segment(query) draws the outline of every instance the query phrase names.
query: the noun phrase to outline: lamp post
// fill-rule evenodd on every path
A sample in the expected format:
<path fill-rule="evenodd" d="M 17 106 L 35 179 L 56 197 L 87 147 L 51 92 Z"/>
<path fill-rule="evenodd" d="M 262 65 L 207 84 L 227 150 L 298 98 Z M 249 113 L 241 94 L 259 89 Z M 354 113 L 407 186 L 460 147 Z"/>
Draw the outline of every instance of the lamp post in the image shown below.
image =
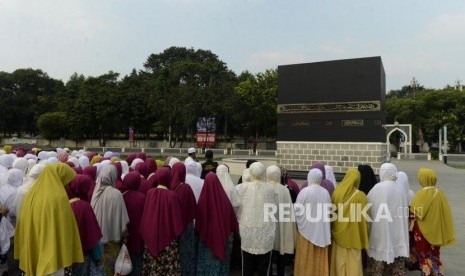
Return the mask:
<path fill-rule="evenodd" d="M 444 153 L 443 158 L 444 164 L 447 164 L 447 153 L 448 147 L 447 130 L 447 124 L 445 124 L 443 128 L 444 130 Z"/>
<path fill-rule="evenodd" d="M 414 102 L 416 99 L 416 88 L 419 84 L 419 83 L 415 78 L 414 76 L 411 81 L 411 84 L 413 92 L 414 98 Z"/>

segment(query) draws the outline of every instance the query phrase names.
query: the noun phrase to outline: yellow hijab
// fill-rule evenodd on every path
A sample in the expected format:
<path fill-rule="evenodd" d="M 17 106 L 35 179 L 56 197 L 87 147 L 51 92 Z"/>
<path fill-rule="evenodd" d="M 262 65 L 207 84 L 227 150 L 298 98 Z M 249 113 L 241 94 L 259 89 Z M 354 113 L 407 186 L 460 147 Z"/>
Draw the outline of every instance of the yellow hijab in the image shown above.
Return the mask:
<path fill-rule="evenodd" d="M 7 155 L 8 154 L 11 153 L 11 152 L 13 148 L 13 146 L 11 145 L 5 145 L 4 144 L 3 149 Z"/>
<path fill-rule="evenodd" d="M 423 188 L 416 193 L 410 205 L 410 211 L 414 213 L 419 227 L 423 235 L 431 245 L 442 246 L 455 244 L 455 234 L 452 215 L 445 194 L 440 190 L 435 187 L 437 179 L 436 173 L 433 170 L 425 168 L 420 168 L 418 175 L 418 179 L 420 184 Z"/>
<path fill-rule="evenodd" d="M 98 155 L 93 156 L 90 162 L 90 166 L 92 166 L 100 161 L 103 157 L 97 154 Z"/>
<path fill-rule="evenodd" d="M 338 209 L 338 204 L 344 204 L 342 211 L 336 211 L 337 215 L 342 214 L 344 218 L 350 218 L 350 204 L 361 204 L 361 209 L 363 209 L 367 203 L 366 195 L 361 191 L 358 190 L 361 178 L 360 172 L 356 168 L 351 168 L 346 173 L 345 177 L 335 189 L 332 195 L 332 202 Z M 368 248 L 369 242 L 366 219 L 362 215 L 360 222 L 353 219 L 346 222 L 335 220 L 337 221 L 332 222 L 332 236 L 334 241 L 340 246 L 349 249 L 359 249 Z"/>
<path fill-rule="evenodd" d="M 46 275 L 56 272 L 58 269 L 70 266 L 74 263 L 84 262 L 83 255 L 78 228 L 66 193 L 64 187 L 74 178 L 75 174 L 74 170 L 64 163 L 55 163 L 47 166 L 43 171 L 25 196 L 23 201 L 19 219 L 17 223 L 14 239 L 14 255 L 15 259 L 19 259 L 19 267 L 27 275 Z"/>
<path fill-rule="evenodd" d="M 122 160 L 118 157 L 115 156 L 111 158 L 111 163 L 115 163 L 119 161 L 120 161 Z"/>

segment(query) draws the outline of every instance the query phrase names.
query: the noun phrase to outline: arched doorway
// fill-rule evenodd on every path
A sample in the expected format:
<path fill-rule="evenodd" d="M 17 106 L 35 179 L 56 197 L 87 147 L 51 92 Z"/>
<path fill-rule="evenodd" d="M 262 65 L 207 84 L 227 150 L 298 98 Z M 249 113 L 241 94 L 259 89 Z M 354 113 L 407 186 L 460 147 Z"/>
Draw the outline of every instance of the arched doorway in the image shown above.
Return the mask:
<path fill-rule="evenodd" d="M 399 143 L 401 150 L 399 151 L 406 153 L 412 153 L 412 125 L 410 124 L 399 124 L 400 123 L 396 122 L 393 124 L 384 125 L 387 133 L 386 138 L 386 142 L 388 153 L 389 153 L 391 135 L 396 132 L 400 132 L 401 136 Z"/>

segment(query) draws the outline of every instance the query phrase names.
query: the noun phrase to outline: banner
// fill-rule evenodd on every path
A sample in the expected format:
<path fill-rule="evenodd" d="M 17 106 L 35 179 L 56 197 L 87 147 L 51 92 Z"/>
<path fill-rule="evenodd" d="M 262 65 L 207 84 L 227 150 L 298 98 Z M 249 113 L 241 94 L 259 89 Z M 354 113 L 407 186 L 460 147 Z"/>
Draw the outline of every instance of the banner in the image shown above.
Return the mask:
<path fill-rule="evenodd" d="M 211 148 L 215 147 L 216 141 L 216 134 L 214 133 L 208 133 L 205 132 L 201 133 L 197 133 L 196 138 L 196 146 L 197 148 L 201 148 L 205 147 L 207 148 Z"/>

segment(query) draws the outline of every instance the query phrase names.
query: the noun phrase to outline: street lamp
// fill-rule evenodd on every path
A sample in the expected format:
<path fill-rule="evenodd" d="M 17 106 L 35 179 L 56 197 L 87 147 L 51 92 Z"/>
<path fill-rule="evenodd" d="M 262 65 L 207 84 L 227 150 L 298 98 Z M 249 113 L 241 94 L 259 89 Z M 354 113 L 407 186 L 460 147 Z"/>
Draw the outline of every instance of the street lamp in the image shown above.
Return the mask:
<path fill-rule="evenodd" d="M 414 76 L 411 81 L 411 85 L 413 90 L 414 100 L 415 102 L 416 98 L 416 88 L 419 84 L 419 83 L 415 78 Z"/>

